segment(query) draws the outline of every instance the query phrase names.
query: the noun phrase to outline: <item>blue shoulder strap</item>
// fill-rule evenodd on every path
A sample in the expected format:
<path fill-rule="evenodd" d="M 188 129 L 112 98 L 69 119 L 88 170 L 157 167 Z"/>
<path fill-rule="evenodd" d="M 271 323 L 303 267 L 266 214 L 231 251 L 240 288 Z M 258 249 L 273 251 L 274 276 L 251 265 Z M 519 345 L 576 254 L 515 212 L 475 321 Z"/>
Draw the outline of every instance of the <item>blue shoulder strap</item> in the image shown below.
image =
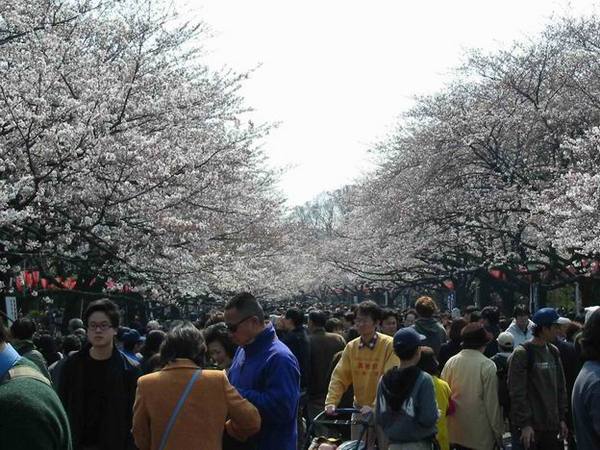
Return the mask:
<path fill-rule="evenodd" d="M 202 371 L 201 369 L 197 369 L 187 384 L 169 420 L 166 428 L 162 436 L 159 448 L 159 450 L 164 450 L 168 440 L 171 431 L 175 423 L 176 419 L 186 400 L 189 395 L 194 384 L 200 375 Z"/>

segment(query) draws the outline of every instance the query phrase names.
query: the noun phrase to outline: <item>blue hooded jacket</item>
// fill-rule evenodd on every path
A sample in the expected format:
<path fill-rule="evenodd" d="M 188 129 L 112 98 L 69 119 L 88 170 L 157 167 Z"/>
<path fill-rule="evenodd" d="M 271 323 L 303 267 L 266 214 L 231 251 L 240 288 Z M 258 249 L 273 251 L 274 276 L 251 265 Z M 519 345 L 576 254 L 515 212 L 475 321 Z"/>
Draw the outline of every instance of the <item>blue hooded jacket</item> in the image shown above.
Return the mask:
<path fill-rule="evenodd" d="M 273 326 L 269 324 L 264 331 L 257 336 L 253 342 L 237 350 L 228 374 L 229 381 L 239 392 L 259 410 L 262 420 L 262 425 L 259 434 L 253 438 L 258 444 L 259 450 L 296 450 L 298 401 L 300 397 L 300 373 L 298 361 L 285 344 L 278 340 Z"/>

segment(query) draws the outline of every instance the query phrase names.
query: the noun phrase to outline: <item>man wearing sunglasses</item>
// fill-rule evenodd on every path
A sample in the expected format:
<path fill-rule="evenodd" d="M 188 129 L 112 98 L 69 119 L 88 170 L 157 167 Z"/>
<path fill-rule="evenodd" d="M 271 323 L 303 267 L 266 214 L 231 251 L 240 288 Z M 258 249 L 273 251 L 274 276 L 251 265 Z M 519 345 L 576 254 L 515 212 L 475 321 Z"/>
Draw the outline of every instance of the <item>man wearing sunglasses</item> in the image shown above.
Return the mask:
<path fill-rule="evenodd" d="M 262 420 L 261 431 L 240 449 L 254 448 L 262 450 L 296 450 L 297 428 L 296 420 L 300 393 L 300 373 L 298 361 L 289 349 L 277 338 L 273 324 L 265 322 L 264 312 L 256 299 L 249 293 L 240 293 L 231 299 L 225 307 L 225 322 L 233 342 L 239 346 L 234 357 L 228 376 L 232 385 L 259 410 Z M 231 438 L 225 435 L 224 448 L 237 448 Z"/>

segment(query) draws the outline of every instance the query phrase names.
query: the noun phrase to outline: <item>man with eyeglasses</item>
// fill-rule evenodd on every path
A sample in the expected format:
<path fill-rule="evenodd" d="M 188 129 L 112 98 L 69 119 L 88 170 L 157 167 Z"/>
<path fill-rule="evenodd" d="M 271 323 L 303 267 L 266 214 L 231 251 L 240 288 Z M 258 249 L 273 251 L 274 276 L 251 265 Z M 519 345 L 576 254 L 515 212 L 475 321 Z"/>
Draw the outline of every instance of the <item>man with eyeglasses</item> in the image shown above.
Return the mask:
<path fill-rule="evenodd" d="M 300 373 L 298 361 L 286 345 L 277 338 L 273 325 L 265 322 L 264 312 L 256 299 L 249 293 L 240 293 L 231 299 L 225 307 L 225 322 L 232 340 L 238 347 L 228 374 L 231 384 L 259 410 L 262 420 L 260 433 L 245 443 L 238 443 L 228 436 L 224 437 L 224 449 L 296 450 L 298 401 L 300 397 Z"/>
<path fill-rule="evenodd" d="M 69 357 L 64 365 L 58 392 L 69 417 L 72 433 L 74 450 L 131 450 L 135 448 L 131 433 L 132 411 L 140 369 L 131 362 L 113 345 L 119 324 L 119 313 L 116 305 L 108 299 L 100 299 L 89 304 L 84 314 L 84 320 L 87 330 L 88 343 L 78 352 Z"/>

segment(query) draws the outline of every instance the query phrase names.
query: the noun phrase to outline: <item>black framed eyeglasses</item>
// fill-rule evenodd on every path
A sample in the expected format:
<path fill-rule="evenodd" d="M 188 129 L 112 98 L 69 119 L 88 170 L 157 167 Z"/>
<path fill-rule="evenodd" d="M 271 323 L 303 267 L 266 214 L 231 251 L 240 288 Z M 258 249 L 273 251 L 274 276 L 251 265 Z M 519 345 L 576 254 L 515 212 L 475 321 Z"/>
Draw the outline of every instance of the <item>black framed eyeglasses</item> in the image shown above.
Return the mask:
<path fill-rule="evenodd" d="M 105 332 L 106 331 L 110 328 L 112 328 L 112 324 L 108 322 L 96 323 L 92 322 L 88 324 L 87 328 L 89 331 L 93 331 L 100 330 L 101 332 Z"/>
<path fill-rule="evenodd" d="M 226 323 L 225 325 L 227 329 L 230 333 L 235 333 L 240 325 L 244 322 L 253 317 L 255 316 L 248 316 L 233 324 Z"/>

